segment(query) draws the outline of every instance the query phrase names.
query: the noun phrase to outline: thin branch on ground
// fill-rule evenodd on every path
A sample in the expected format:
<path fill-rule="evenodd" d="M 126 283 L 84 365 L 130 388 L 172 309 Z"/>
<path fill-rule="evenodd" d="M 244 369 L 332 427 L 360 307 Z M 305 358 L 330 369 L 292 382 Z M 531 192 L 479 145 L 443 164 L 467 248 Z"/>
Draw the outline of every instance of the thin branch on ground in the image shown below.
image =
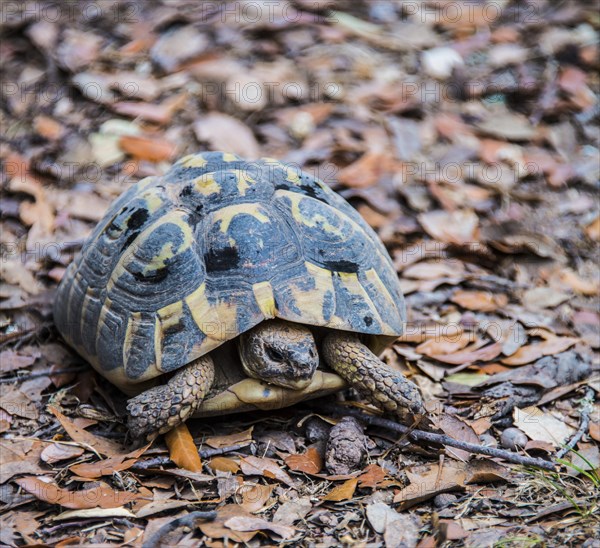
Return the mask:
<path fill-rule="evenodd" d="M 219 448 L 208 448 L 199 450 L 200 458 L 210 458 L 216 456 L 222 455 L 227 453 L 239 450 L 245 447 L 248 447 L 253 444 L 243 443 L 245 444 L 236 444 Z"/>
<path fill-rule="evenodd" d="M 151 469 L 155 469 L 162 466 L 170 466 L 174 464 L 168 456 L 158 456 L 135 463 L 130 469 L 133 471 L 140 472 Z M 204 459 L 225 454 L 231 452 L 236 451 L 249 446 L 249 444 L 235 444 L 229 446 L 218 448 L 208 448 L 199 450 L 200 457 Z"/>
<path fill-rule="evenodd" d="M 48 369 L 41 371 L 28 372 L 28 373 L 21 375 L 14 375 L 10 377 L 0 378 L 0 384 L 6 384 L 16 382 L 20 382 L 36 378 L 48 376 L 55 376 L 70 373 L 76 373 L 84 371 L 90 367 L 88 366 L 80 366 L 76 367 L 72 367 L 54 370 Z"/>
<path fill-rule="evenodd" d="M 588 430 L 589 429 L 590 417 L 593 408 L 594 398 L 594 390 L 589 386 L 586 391 L 585 396 L 581 403 L 581 421 L 578 429 L 567 445 L 557 452 L 556 457 L 561 458 L 574 448 Z"/>
<path fill-rule="evenodd" d="M 194 511 L 180 518 L 175 519 L 161 527 L 158 531 L 153 534 L 147 541 L 143 543 L 142 548 L 157 548 L 162 545 L 161 542 L 164 537 L 171 532 L 181 527 L 186 527 L 194 528 L 197 520 L 214 520 L 217 516 L 217 512 L 213 511 Z"/>
<path fill-rule="evenodd" d="M 540 459 L 531 457 L 523 456 L 510 451 L 479 445 L 469 443 L 456 440 L 446 435 L 423 431 L 402 425 L 393 421 L 370 415 L 358 410 L 346 407 L 342 407 L 332 404 L 328 404 L 321 407 L 327 411 L 336 414 L 342 414 L 355 416 L 368 424 L 378 426 L 392 430 L 406 436 L 414 441 L 423 441 L 444 446 L 449 446 L 464 450 L 471 453 L 480 454 L 505 460 L 511 463 L 541 468 L 546 470 L 555 471 L 556 467 L 554 463 Z"/>

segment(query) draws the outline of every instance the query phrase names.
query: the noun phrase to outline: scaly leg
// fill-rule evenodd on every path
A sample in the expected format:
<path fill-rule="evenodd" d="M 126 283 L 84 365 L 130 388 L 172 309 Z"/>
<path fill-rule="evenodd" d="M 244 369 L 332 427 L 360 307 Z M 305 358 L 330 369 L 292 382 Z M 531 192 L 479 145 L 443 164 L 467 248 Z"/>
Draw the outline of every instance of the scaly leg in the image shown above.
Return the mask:
<path fill-rule="evenodd" d="M 188 419 L 201 403 L 212 386 L 214 378 L 214 365 L 212 359 L 206 354 L 187 365 L 170 378 L 167 383 L 150 389 L 129 400 L 127 407 L 129 413 L 128 426 L 132 437 L 151 440 L 160 434 L 167 432 Z"/>

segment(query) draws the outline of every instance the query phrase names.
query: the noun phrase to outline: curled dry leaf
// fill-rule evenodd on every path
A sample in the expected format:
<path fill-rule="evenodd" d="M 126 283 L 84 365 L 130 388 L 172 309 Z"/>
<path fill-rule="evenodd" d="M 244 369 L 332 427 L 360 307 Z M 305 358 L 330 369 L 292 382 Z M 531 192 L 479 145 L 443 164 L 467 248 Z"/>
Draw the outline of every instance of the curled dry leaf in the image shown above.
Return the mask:
<path fill-rule="evenodd" d="M 236 502 L 245 510 L 252 513 L 256 513 L 262 510 L 269 499 L 275 486 L 273 485 L 266 485 L 246 483 L 236 489 L 235 496 Z"/>
<path fill-rule="evenodd" d="M 170 431 L 165 434 L 165 441 L 169 449 L 170 459 L 179 467 L 194 472 L 202 472 L 202 466 L 200 457 L 196 446 L 186 424 L 182 423 Z"/>
<path fill-rule="evenodd" d="M 84 453 L 84 449 L 79 446 L 68 444 L 54 443 L 47 446 L 41 453 L 41 460 L 49 464 L 53 464 L 62 460 L 66 460 L 80 456 Z"/>
<path fill-rule="evenodd" d="M 56 504 L 68 508 L 79 509 L 100 507 L 101 508 L 113 508 L 122 506 L 140 498 L 140 494 L 123 491 L 116 491 L 105 485 L 79 491 L 70 491 L 65 489 L 59 488 L 56 484 L 43 481 L 36 477 L 30 476 L 14 480 L 18 485 L 26 491 L 33 495 L 38 499 L 52 504 Z"/>

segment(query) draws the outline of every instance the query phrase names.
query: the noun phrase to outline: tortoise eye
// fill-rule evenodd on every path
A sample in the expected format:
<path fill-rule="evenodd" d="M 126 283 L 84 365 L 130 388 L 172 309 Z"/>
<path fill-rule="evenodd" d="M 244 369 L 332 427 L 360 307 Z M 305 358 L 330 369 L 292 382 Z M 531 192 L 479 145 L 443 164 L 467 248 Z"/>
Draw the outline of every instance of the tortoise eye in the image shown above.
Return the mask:
<path fill-rule="evenodd" d="M 267 347 L 266 351 L 269 358 L 274 361 L 284 361 L 284 356 L 277 350 L 270 347 Z"/>

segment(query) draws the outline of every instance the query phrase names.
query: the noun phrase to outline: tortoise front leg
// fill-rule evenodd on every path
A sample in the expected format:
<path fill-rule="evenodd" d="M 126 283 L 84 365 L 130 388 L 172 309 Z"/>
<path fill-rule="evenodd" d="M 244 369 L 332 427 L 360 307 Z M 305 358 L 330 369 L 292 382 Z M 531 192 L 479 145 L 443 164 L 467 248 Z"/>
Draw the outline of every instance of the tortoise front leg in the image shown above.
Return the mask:
<path fill-rule="evenodd" d="M 187 420 L 200 405 L 210 389 L 214 380 L 214 363 L 209 356 L 205 355 L 187 365 L 170 378 L 167 383 L 150 389 L 129 400 L 127 408 L 129 414 L 128 421 L 129 430 L 133 438 L 144 438 L 150 441 L 158 435 L 169 431 Z"/>
<path fill-rule="evenodd" d="M 371 402 L 389 412 L 400 415 L 402 410 L 406 409 L 419 420 L 426 414 L 422 398 L 415 384 L 409 381 L 400 373 L 392 369 L 371 352 L 354 334 L 337 331 L 327 335 L 323 343 L 323 352 L 326 362 L 331 368 L 368 398 Z"/>

